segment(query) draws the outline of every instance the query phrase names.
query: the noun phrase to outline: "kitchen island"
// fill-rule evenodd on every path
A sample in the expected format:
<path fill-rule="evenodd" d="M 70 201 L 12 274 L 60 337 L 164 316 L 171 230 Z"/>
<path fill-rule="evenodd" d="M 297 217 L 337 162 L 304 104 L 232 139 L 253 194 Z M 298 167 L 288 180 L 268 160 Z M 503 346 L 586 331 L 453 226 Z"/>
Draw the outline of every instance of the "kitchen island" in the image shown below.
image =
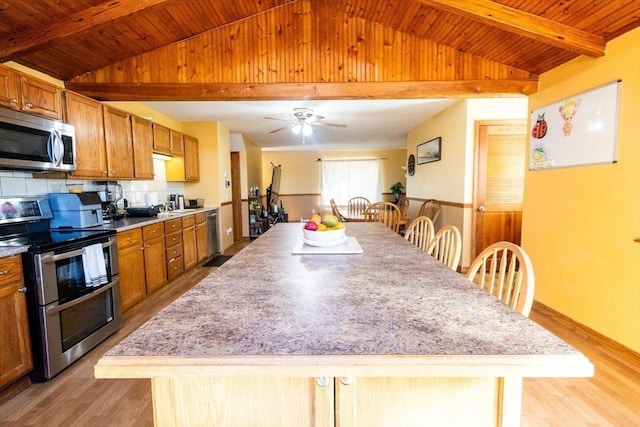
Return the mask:
<path fill-rule="evenodd" d="M 593 375 L 593 366 L 581 353 L 430 257 L 379 223 L 348 223 L 347 235 L 356 237 L 364 253 L 343 255 L 291 255 L 292 249 L 303 233 L 300 222 L 276 225 L 105 354 L 94 368 L 96 378 L 151 378 L 155 425 L 306 426 L 493 425 L 519 425 L 522 377 L 576 377 Z"/>

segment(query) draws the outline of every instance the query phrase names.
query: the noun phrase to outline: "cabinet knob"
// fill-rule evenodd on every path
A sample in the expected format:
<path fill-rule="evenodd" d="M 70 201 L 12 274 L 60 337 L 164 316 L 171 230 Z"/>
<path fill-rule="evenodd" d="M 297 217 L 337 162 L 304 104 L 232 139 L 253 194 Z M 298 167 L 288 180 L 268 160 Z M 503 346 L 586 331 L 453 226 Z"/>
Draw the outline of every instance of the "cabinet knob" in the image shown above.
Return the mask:
<path fill-rule="evenodd" d="M 346 386 L 350 385 L 354 382 L 354 378 L 352 377 L 340 377 L 340 379 L 339 379 L 341 384 Z"/>
<path fill-rule="evenodd" d="M 13 104 L 17 104 L 18 102 L 18 98 L 14 98 L 16 97 L 12 98 L 11 97 L 10 102 Z"/>
<path fill-rule="evenodd" d="M 10 270 L 7 269 L 7 270 L 0 271 L 0 276 L 2 276 L 8 274 Z"/>
<path fill-rule="evenodd" d="M 27 288 L 25 287 L 23 287 L 17 290 L 20 292 L 25 293 L 27 292 Z"/>
<path fill-rule="evenodd" d="M 33 104 L 31 102 L 27 102 L 25 105 L 26 107 L 31 108 L 33 107 Z"/>
<path fill-rule="evenodd" d="M 324 376 L 322 377 L 318 377 L 316 378 L 316 382 L 317 386 L 321 387 L 325 387 L 328 386 L 329 382 L 328 377 L 324 377 Z"/>

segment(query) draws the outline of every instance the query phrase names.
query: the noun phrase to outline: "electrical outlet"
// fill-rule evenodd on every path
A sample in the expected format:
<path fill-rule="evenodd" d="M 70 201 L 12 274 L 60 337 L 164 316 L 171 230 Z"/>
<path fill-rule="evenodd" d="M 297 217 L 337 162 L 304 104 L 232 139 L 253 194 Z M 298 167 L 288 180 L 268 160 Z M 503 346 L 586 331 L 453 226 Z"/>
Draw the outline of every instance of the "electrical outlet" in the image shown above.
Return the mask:
<path fill-rule="evenodd" d="M 232 227 L 228 227 L 226 230 L 226 234 L 229 235 L 232 233 Z"/>

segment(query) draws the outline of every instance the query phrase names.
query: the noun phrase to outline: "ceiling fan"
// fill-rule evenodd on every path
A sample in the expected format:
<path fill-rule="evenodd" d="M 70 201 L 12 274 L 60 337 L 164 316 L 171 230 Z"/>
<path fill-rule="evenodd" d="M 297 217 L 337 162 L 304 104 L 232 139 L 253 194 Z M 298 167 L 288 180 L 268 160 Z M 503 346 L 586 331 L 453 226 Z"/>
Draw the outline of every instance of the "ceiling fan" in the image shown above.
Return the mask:
<path fill-rule="evenodd" d="M 287 121 L 290 123 L 283 127 L 272 130 L 270 133 L 275 133 L 291 127 L 293 133 L 298 134 L 302 133 L 304 137 L 311 134 L 313 126 L 322 127 L 338 127 L 343 128 L 347 125 L 333 123 L 323 122 L 324 116 L 314 114 L 312 109 L 299 107 L 300 108 L 294 108 L 293 113 L 296 119 L 292 120 L 281 119 L 272 117 L 265 117 L 265 119 L 283 121 Z"/>

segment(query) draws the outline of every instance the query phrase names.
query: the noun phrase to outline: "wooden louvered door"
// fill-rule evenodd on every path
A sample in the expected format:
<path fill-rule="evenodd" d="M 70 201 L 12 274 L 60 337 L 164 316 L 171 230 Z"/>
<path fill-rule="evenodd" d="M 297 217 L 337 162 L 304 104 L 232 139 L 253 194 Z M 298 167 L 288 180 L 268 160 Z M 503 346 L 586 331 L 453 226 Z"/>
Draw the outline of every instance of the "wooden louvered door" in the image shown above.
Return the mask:
<path fill-rule="evenodd" d="M 474 207 L 475 216 L 474 221 L 475 229 L 472 259 L 485 248 L 495 242 L 505 240 L 519 245 L 521 236 L 522 210 L 526 153 L 526 121 L 505 121 L 488 124 L 480 122 L 476 127 L 477 137 L 477 147 Z"/>

